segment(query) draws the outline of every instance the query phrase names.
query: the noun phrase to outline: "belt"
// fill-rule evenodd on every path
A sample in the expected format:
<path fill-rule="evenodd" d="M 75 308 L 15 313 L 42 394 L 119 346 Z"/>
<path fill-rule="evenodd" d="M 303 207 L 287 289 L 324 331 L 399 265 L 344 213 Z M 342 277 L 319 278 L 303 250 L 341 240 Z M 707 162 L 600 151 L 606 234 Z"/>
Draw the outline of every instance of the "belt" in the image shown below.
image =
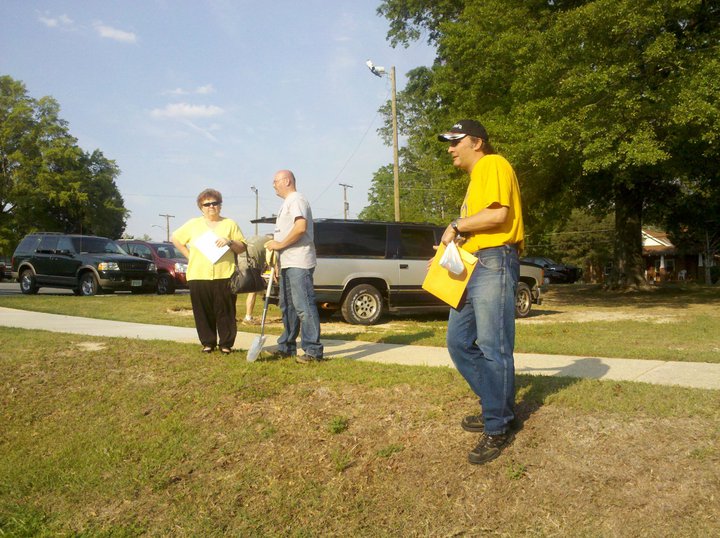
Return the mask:
<path fill-rule="evenodd" d="M 503 244 L 490 247 L 486 247 L 475 251 L 476 253 L 491 249 L 498 248 L 506 246 L 514 249 L 519 252 L 519 247 L 520 243 L 514 243 L 512 244 Z"/>

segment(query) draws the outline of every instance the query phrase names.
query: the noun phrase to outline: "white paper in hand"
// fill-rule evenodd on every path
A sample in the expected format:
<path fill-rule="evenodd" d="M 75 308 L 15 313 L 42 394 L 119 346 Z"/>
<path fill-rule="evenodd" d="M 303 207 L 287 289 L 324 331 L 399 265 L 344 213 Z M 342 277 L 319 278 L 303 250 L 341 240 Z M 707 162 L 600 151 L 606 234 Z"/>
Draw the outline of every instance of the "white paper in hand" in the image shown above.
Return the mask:
<path fill-rule="evenodd" d="M 192 246 L 197 249 L 210 260 L 213 264 L 218 261 L 229 248 L 228 246 L 218 247 L 216 244 L 218 237 L 212 230 L 208 230 L 207 232 L 193 241 Z"/>
<path fill-rule="evenodd" d="M 464 270 L 464 266 L 457 246 L 455 242 L 451 241 L 446 247 L 445 251 L 438 264 L 457 276 L 460 275 Z"/>

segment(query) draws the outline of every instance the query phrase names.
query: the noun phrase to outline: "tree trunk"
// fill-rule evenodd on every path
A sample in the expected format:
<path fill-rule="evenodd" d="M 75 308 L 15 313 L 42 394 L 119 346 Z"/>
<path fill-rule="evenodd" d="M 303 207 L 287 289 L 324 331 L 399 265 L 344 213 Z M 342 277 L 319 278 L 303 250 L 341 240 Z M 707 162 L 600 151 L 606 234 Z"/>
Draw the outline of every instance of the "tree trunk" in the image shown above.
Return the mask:
<path fill-rule="evenodd" d="M 642 256 L 642 228 L 643 198 L 640 189 L 622 184 L 615 186 L 615 234 L 614 255 L 615 261 L 609 284 L 610 289 L 634 288 L 645 287 L 647 283 L 644 276 L 644 262 Z"/>

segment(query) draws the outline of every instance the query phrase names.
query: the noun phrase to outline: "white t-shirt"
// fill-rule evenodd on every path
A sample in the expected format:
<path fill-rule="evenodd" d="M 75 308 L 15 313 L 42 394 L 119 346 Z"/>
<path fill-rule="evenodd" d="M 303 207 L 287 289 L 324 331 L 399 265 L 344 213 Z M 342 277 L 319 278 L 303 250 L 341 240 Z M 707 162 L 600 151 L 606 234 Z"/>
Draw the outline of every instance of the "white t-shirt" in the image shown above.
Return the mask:
<path fill-rule="evenodd" d="M 306 232 L 295 243 L 280 251 L 279 255 L 281 268 L 287 268 L 291 267 L 308 269 L 316 267 L 316 256 L 314 242 L 313 220 L 311 208 L 306 198 L 300 192 L 293 192 L 285 198 L 277 216 L 274 237 L 277 242 L 285 239 L 292 229 L 297 218 L 304 218 L 307 223 Z"/>

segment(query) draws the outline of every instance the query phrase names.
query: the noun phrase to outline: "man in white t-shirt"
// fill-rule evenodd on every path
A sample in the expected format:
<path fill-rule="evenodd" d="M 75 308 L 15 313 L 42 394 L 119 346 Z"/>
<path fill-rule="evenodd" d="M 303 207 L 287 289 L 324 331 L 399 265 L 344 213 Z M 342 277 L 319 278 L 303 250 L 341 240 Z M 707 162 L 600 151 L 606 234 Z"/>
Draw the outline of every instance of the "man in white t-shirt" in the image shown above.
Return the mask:
<path fill-rule="evenodd" d="M 308 363 L 323 359 L 323 346 L 320 341 L 320 325 L 313 285 L 313 275 L 316 264 L 316 258 L 313 233 L 313 221 L 311 208 L 306 198 L 296 190 L 296 181 L 293 173 L 288 170 L 281 170 L 275 174 L 273 184 L 276 194 L 284 200 L 277 216 L 273 239 L 265 245 L 266 249 L 276 252 L 279 269 L 279 304 L 282 314 L 284 330 L 278 341 L 279 352 L 283 355 L 294 356 L 297 362 Z M 301 338 L 301 347 L 305 353 L 304 357 L 297 357 L 297 338 L 299 334 Z"/>

